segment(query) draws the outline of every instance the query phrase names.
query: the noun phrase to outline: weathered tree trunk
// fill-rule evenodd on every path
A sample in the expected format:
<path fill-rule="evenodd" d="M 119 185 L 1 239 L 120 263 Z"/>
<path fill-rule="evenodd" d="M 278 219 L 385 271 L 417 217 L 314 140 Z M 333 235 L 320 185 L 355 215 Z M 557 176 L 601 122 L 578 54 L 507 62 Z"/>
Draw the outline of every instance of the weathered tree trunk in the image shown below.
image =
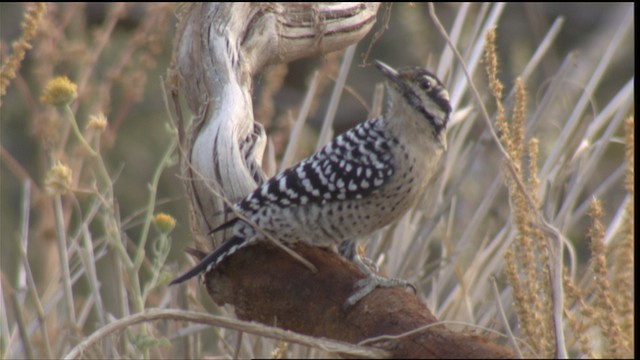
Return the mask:
<path fill-rule="evenodd" d="M 373 26 L 379 4 L 375 3 L 316 4 L 312 3 L 192 4 L 183 13 L 176 40 L 171 80 L 171 90 L 179 123 L 183 177 L 191 205 L 192 228 L 200 250 L 207 251 L 218 245 L 222 238 L 211 239 L 207 234 L 224 220 L 225 203 L 222 197 L 233 203 L 250 193 L 264 177 L 260 166 L 266 138 L 263 128 L 254 121 L 251 93 L 252 77 L 268 65 L 339 50 L 359 41 Z M 214 302 L 234 304 L 238 317 L 311 335 L 356 343 L 375 336 L 401 334 L 438 321 L 415 295 L 400 289 L 377 289 L 347 312 L 341 311 L 341 306 L 353 289 L 354 283 L 363 276 L 356 267 L 330 251 L 300 244 L 291 248 L 319 269 L 316 274 L 288 254 L 268 243 L 259 243 L 239 251 L 206 275 L 207 289 Z M 476 336 L 450 332 L 440 324 L 399 339 L 378 340 L 370 345 L 388 350 L 396 357 L 511 357 L 511 353 Z M 183 114 L 177 98 L 183 95 L 193 117 L 188 136 L 184 134 Z"/>

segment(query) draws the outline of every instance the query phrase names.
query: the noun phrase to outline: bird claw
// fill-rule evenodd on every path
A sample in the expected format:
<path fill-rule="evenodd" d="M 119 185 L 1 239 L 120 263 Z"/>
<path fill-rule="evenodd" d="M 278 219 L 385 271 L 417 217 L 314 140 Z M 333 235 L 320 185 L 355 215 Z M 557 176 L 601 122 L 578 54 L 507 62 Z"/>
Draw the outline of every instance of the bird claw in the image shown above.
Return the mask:
<path fill-rule="evenodd" d="M 395 278 L 387 278 L 372 273 L 366 277 L 356 282 L 355 287 L 357 289 L 345 302 L 341 308 L 345 311 L 356 304 L 376 288 L 381 287 L 385 288 L 390 287 L 410 287 L 417 295 L 417 290 L 414 285 L 407 281 Z"/>
<path fill-rule="evenodd" d="M 378 267 L 376 263 L 372 260 L 368 258 L 364 257 L 360 257 L 360 259 L 359 259 L 362 263 L 365 266 L 372 272 L 378 272 Z"/>
<path fill-rule="evenodd" d="M 374 261 L 360 255 L 356 249 L 356 243 L 350 239 L 341 244 L 340 254 L 347 257 L 367 276 L 357 281 L 355 285 L 356 290 L 345 302 L 342 306 L 343 311 L 345 311 L 357 303 L 377 287 L 410 287 L 413 291 L 417 295 L 417 290 L 414 285 L 407 281 L 395 278 L 387 278 L 376 274 L 378 268 Z"/>

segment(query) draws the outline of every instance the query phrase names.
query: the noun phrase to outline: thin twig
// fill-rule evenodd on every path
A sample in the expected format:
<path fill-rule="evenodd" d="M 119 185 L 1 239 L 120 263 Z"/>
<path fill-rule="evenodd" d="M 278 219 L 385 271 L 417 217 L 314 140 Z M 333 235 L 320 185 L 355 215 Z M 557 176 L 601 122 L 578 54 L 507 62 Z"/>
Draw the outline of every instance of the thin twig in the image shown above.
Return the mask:
<path fill-rule="evenodd" d="M 31 199 L 31 180 L 26 180 L 23 184 L 21 231 L 20 241 L 18 241 L 18 245 L 20 257 L 24 265 L 26 280 L 26 286 L 31 299 L 34 303 L 41 334 L 44 342 L 45 354 L 47 358 L 53 358 L 45 315 L 41 300 L 39 296 L 27 254 L 29 234 Z"/>
<path fill-rule="evenodd" d="M 15 318 L 21 339 L 22 339 L 22 345 L 25 352 L 26 358 L 34 358 L 33 348 L 29 334 L 24 317 L 25 312 L 23 308 L 23 299 L 21 299 L 17 292 L 13 291 L 11 294 L 12 301 L 14 306 Z"/>
<path fill-rule="evenodd" d="M 111 334 L 115 332 L 124 330 L 135 324 L 160 320 L 185 321 L 232 329 L 270 338 L 299 344 L 312 347 L 333 353 L 339 353 L 357 357 L 375 358 L 388 357 L 389 355 L 386 351 L 378 349 L 368 348 L 347 343 L 323 338 L 316 338 L 273 327 L 268 326 L 253 322 L 248 322 L 219 316 L 215 316 L 200 312 L 170 309 L 149 309 L 149 310 L 119 319 L 101 328 L 83 340 L 67 353 L 64 359 L 75 359 L 81 357 L 87 349 Z"/>
<path fill-rule="evenodd" d="M 320 134 L 318 140 L 316 151 L 317 151 L 329 142 L 331 135 L 334 120 L 337 109 L 350 67 L 355 52 L 356 46 L 355 44 L 349 46 L 345 51 L 340 69 L 337 76 L 336 81 L 327 109 Z"/>
<path fill-rule="evenodd" d="M 319 75 L 318 71 L 315 71 L 312 77 L 297 118 L 289 137 L 289 141 L 285 153 L 281 162 L 281 169 L 284 169 L 292 165 L 295 154 L 296 154 L 297 142 L 300 138 L 301 133 L 309 113 L 314 96 L 318 87 L 318 81 Z"/>
<path fill-rule="evenodd" d="M 383 340 L 398 340 L 408 336 L 410 336 L 437 326 L 446 325 L 460 325 L 469 328 L 474 328 L 504 337 L 507 337 L 507 335 L 492 329 L 474 324 L 462 321 L 440 321 L 432 323 L 417 328 L 400 334 L 394 335 L 383 335 L 370 338 L 361 341 L 356 345 L 363 346 Z"/>
<path fill-rule="evenodd" d="M 238 359 L 240 353 L 242 342 L 244 332 L 240 331 L 241 332 L 238 332 L 236 347 L 235 346 L 234 354 L 233 358 Z"/>
<path fill-rule="evenodd" d="M 71 281 L 70 276 L 68 255 L 67 252 L 67 238 L 61 196 L 58 194 L 53 196 L 53 204 L 56 232 L 57 234 L 56 239 L 58 247 L 58 253 L 60 260 L 61 278 L 63 285 L 66 310 L 67 319 L 69 323 L 68 325 L 74 327 L 76 323 L 76 318 Z"/>
<path fill-rule="evenodd" d="M 508 336 L 520 359 L 524 358 L 516 339 L 513 333 L 502 304 L 499 290 L 497 284 L 496 277 L 491 275 L 491 280 L 492 286 L 500 314 L 504 324 Z"/>

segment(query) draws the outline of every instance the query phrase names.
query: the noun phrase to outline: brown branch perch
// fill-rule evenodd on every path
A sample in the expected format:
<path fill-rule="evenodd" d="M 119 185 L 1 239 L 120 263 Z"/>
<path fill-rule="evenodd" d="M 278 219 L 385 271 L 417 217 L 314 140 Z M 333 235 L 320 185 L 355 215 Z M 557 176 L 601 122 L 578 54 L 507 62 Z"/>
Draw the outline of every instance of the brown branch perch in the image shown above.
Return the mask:
<path fill-rule="evenodd" d="M 174 61 L 170 80 L 175 109 L 182 127 L 180 104 L 176 100 L 181 92 L 194 116 L 188 137 L 181 136 L 183 174 L 192 209 L 192 225 L 198 248 L 209 250 L 222 240 L 207 238 L 208 232 L 223 221 L 225 204 L 215 193 L 220 193 L 233 202 L 247 195 L 264 177 L 260 167 L 266 136 L 261 126 L 254 121 L 250 90 L 252 77 L 268 65 L 342 49 L 360 40 L 374 25 L 378 4 L 362 3 L 315 4 L 309 3 L 280 4 L 276 3 L 242 4 L 194 4 L 183 12 L 175 46 Z M 206 275 L 207 290 L 214 301 L 233 305 L 239 318 L 256 321 L 305 334 L 356 343 L 380 335 L 397 335 L 438 322 L 427 307 L 412 293 L 399 289 L 377 289 L 347 312 L 341 311 L 341 306 L 362 274 L 355 266 L 330 251 L 300 244 L 291 248 L 316 266 L 319 272 L 313 273 L 298 261 L 269 243 L 260 243 L 239 251 Z M 368 344 L 391 352 L 394 357 L 483 357 L 512 357 L 513 353 L 474 334 L 451 332 L 440 324 L 398 339 L 382 340 Z"/>

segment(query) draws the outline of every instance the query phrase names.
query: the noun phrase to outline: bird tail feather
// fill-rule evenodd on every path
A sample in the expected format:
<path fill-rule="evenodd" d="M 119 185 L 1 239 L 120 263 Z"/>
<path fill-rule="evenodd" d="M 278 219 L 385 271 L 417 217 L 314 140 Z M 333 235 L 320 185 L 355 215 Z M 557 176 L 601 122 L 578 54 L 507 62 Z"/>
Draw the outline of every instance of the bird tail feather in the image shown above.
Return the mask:
<path fill-rule="evenodd" d="M 202 259 L 198 264 L 182 275 L 172 281 L 169 285 L 179 284 L 196 276 L 203 272 L 207 272 L 213 267 L 219 264 L 222 260 L 236 252 L 239 249 L 251 243 L 244 237 L 234 235 L 226 241 L 218 248 Z"/>

